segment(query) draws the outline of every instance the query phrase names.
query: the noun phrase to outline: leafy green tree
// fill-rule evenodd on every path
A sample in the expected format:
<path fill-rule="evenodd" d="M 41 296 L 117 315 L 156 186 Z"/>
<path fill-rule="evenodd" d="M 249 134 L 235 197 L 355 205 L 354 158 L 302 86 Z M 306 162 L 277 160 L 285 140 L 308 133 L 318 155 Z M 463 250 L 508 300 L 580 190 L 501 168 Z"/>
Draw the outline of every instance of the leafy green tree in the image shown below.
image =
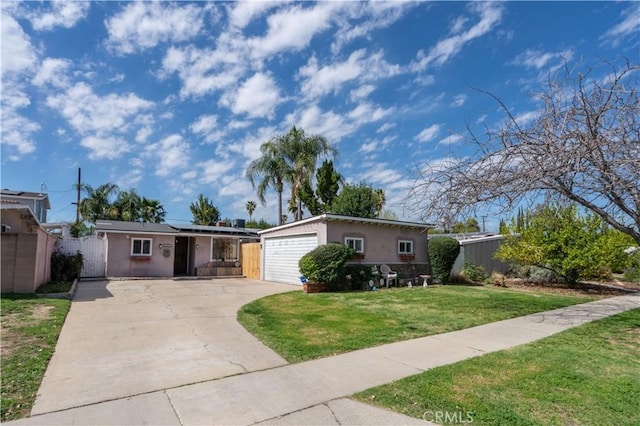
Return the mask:
<path fill-rule="evenodd" d="M 527 224 L 515 235 L 507 238 L 497 252 L 497 256 L 504 261 L 514 264 L 535 266 L 549 270 L 561 276 L 569 286 L 573 286 L 581 279 L 606 277 L 610 275 L 612 268 L 622 270 L 632 260 L 623 251 L 634 243 L 633 237 L 612 229 L 599 217 L 594 214 L 580 215 L 576 205 L 566 206 L 547 205 L 538 207 L 527 216 Z M 515 232 L 521 224 L 517 223 L 512 227 Z"/>
<path fill-rule="evenodd" d="M 247 211 L 249 215 L 249 221 L 251 222 L 253 221 L 253 217 L 252 217 L 254 212 L 257 207 L 256 203 L 253 201 L 247 201 L 246 206 L 245 206 Z"/>
<path fill-rule="evenodd" d="M 192 224 L 198 225 L 213 226 L 216 222 L 220 220 L 220 213 L 216 206 L 206 197 L 202 194 L 199 194 L 198 199 L 189 206 L 193 217 Z"/>
<path fill-rule="evenodd" d="M 455 233 L 475 232 L 479 232 L 480 228 L 477 219 L 473 218 L 468 218 L 464 223 L 459 221 L 454 223 L 452 230 Z"/>
<path fill-rule="evenodd" d="M 347 184 L 333 201 L 330 212 L 335 214 L 355 217 L 370 218 L 376 218 L 376 207 L 379 200 L 375 193 L 373 188 L 365 183 L 361 183 L 357 185 Z"/>
<path fill-rule="evenodd" d="M 343 178 L 335 169 L 331 160 L 324 160 L 321 166 L 316 172 L 316 189 L 314 190 L 309 179 L 305 180 L 300 194 L 300 198 L 307 209 L 313 216 L 324 213 L 330 210 L 330 206 L 337 195 Z"/>
<path fill-rule="evenodd" d="M 267 221 L 261 218 L 259 221 L 251 221 L 247 222 L 245 226 L 246 228 L 257 229 L 266 229 L 271 228 L 277 226 L 274 224 L 268 223 Z"/>

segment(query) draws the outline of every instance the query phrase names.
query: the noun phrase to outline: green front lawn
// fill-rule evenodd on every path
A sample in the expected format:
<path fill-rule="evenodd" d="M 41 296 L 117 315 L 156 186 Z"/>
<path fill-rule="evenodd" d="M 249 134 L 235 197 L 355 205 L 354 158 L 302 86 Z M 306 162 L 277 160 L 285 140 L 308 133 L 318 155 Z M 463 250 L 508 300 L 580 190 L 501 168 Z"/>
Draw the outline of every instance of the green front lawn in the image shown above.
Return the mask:
<path fill-rule="evenodd" d="M 60 332 L 70 305 L 69 300 L 39 298 L 34 295 L 4 294 L 0 300 L 0 312 L 2 336 L 1 367 L 0 379 L 1 383 L 0 422 L 28 416 L 35 399 L 39 386 L 55 347 Z"/>
<path fill-rule="evenodd" d="M 290 362 L 297 362 L 336 354 L 387 343 L 447 332 L 593 300 L 586 296 L 573 296 L 526 292 L 492 287 L 434 286 L 425 289 L 421 287 L 396 289 L 371 292 L 303 294 L 299 291 L 274 295 L 257 300 L 241 308 L 237 318 L 244 327 Z"/>
<path fill-rule="evenodd" d="M 474 425 L 640 425 L 640 308 L 563 332 L 530 344 L 441 367 L 386 385 L 371 389 L 356 395 L 355 399 L 378 405 L 414 417 L 434 421 L 438 415 L 441 423 L 453 423 L 445 419 L 471 420 Z"/>

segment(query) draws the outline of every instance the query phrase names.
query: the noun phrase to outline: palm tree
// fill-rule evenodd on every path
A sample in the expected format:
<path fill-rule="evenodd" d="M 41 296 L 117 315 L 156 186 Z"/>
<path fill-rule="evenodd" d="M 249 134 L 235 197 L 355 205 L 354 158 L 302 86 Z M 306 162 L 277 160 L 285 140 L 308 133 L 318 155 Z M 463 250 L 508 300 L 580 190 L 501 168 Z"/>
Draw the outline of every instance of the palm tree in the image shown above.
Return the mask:
<path fill-rule="evenodd" d="M 256 203 L 253 201 L 247 201 L 246 205 L 246 209 L 249 215 L 249 221 L 251 222 L 253 221 L 252 216 L 254 212 L 257 207 Z"/>
<path fill-rule="evenodd" d="M 260 149 L 262 156 L 251 162 L 245 173 L 255 190 L 257 187 L 257 195 L 260 202 L 264 205 L 266 205 L 265 195 L 268 188 L 273 186 L 278 194 L 278 212 L 279 224 L 283 224 L 282 217 L 282 200 L 283 184 L 285 180 L 287 172 L 286 165 L 282 156 L 278 141 L 275 137 L 261 145 Z"/>
<path fill-rule="evenodd" d="M 140 216 L 140 210 L 142 199 L 133 188 L 128 191 L 121 191 L 118 195 L 114 204 L 114 206 L 118 213 L 118 218 L 123 221 L 127 221 L 131 222 L 139 220 Z"/>
<path fill-rule="evenodd" d="M 220 220 L 220 215 L 219 211 L 208 198 L 201 194 L 199 194 L 197 201 L 191 204 L 190 207 L 193 217 L 192 223 L 196 225 L 202 225 L 213 226 L 216 222 Z"/>
<path fill-rule="evenodd" d="M 140 204 L 140 221 L 148 223 L 160 223 L 164 222 L 166 212 L 160 201 L 143 197 Z"/>
<path fill-rule="evenodd" d="M 311 180 L 316 171 L 316 164 L 319 158 L 324 155 L 337 156 L 337 150 L 322 136 L 317 135 L 307 136 L 303 129 L 299 129 L 293 126 L 290 131 L 279 139 L 280 151 L 284 158 L 288 171 L 286 175 L 291 187 L 292 192 L 291 196 L 293 201 L 297 204 L 294 221 L 302 220 L 302 201 L 300 196 L 305 180 Z"/>
<path fill-rule="evenodd" d="M 109 199 L 118 191 L 118 186 L 111 183 L 106 183 L 94 189 L 90 185 L 84 184 L 83 188 L 87 196 L 81 200 L 79 207 L 80 214 L 84 220 L 94 223 L 98 220 L 109 219 L 116 219 L 119 213 Z"/>

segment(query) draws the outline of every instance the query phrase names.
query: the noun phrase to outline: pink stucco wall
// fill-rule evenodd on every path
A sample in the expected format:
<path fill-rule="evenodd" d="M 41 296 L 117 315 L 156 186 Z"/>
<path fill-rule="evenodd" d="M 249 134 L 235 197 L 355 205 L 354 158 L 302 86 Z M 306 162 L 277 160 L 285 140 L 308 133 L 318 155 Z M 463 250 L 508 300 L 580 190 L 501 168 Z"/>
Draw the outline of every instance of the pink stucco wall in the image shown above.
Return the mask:
<path fill-rule="evenodd" d="M 24 220 L 22 216 L 27 211 L 23 210 L 4 210 L 2 216 L 2 223 L 11 226 L 10 232 L 2 233 L 2 267 L 1 288 L 2 292 L 30 293 L 35 291 L 38 287 L 51 280 L 51 256 L 55 248 L 56 238 L 50 235 L 33 221 Z"/>
<path fill-rule="evenodd" d="M 173 276 L 174 268 L 174 251 L 175 243 L 173 235 L 146 235 L 109 233 L 107 236 L 108 243 L 107 256 L 107 266 L 106 275 L 112 277 L 169 277 Z M 152 239 L 151 250 L 152 255 L 149 260 L 137 260 L 131 256 L 131 238 L 148 238 Z M 164 248 L 160 248 L 159 244 L 168 245 Z M 167 251 L 168 256 L 165 255 Z"/>
<path fill-rule="evenodd" d="M 196 244 L 197 246 L 195 251 L 194 266 L 195 268 L 202 267 L 203 265 L 211 260 L 211 240 L 212 240 L 210 236 L 200 236 L 195 238 Z"/>
<path fill-rule="evenodd" d="M 333 221 L 328 222 L 327 239 L 330 242 L 345 242 L 345 237 L 364 238 L 364 248 L 365 256 L 361 263 L 372 264 L 389 263 L 387 264 L 403 263 L 398 254 L 398 240 L 409 240 L 413 242 L 415 258 L 411 263 L 427 263 L 427 235 L 426 230 L 376 225 L 377 224 L 350 223 L 344 222 Z"/>

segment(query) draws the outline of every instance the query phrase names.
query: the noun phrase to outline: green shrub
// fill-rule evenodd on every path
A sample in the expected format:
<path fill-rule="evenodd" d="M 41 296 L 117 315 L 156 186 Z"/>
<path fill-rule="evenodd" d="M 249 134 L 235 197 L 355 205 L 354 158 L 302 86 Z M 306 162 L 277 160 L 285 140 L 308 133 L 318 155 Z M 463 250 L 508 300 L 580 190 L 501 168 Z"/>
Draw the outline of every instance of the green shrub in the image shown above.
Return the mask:
<path fill-rule="evenodd" d="M 365 265 L 355 264 L 357 265 L 345 265 L 345 281 L 344 290 L 360 290 L 368 288 L 368 283 L 373 277 L 371 266 Z"/>
<path fill-rule="evenodd" d="M 630 282 L 640 283 L 640 268 L 630 268 L 624 271 L 624 280 Z"/>
<path fill-rule="evenodd" d="M 473 262 L 467 255 L 464 261 L 464 267 L 463 271 L 464 273 L 464 277 L 473 282 L 479 283 L 484 281 L 488 279 L 489 275 L 482 266 L 476 265 Z"/>
<path fill-rule="evenodd" d="M 303 256 L 299 262 L 299 266 L 300 272 L 307 278 L 308 282 L 326 283 L 331 291 L 341 286 L 340 281 L 344 281 L 345 274 L 345 263 L 350 259 L 354 252 L 350 247 L 340 243 L 330 243 L 328 244 L 319 246 Z"/>
<path fill-rule="evenodd" d="M 71 281 L 79 277 L 81 271 L 83 266 L 83 256 L 80 252 L 75 255 L 69 255 L 57 252 L 52 254 L 51 263 L 51 281 L 54 282 Z"/>
<path fill-rule="evenodd" d="M 429 257 L 433 275 L 435 279 L 444 284 L 449 282 L 452 268 L 456 259 L 460 252 L 460 244 L 456 239 L 448 237 L 434 237 L 428 240 Z"/>

